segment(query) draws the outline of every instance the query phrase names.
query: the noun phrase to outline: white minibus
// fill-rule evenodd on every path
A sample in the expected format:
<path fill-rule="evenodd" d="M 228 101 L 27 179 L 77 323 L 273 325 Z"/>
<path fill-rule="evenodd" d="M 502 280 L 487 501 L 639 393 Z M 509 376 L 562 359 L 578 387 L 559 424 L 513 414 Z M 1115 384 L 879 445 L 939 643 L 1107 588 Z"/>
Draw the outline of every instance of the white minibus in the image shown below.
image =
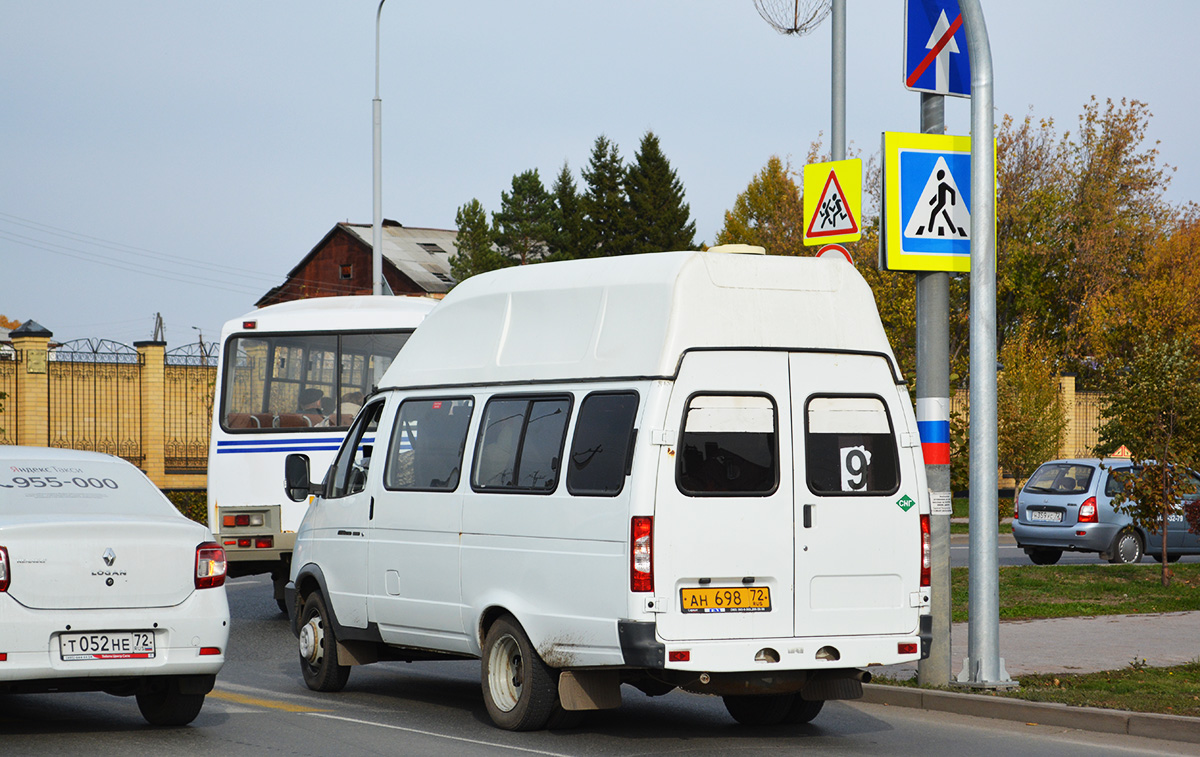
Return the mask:
<path fill-rule="evenodd" d="M 283 592 L 296 531 L 307 505 L 289 501 L 280 493 L 279 483 L 284 457 L 293 451 L 308 454 L 317 466 L 327 467 L 365 396 L 371 393 L 413 331 L 438 301 L 421 297 L 338 296 L 298 300 L 261 308 L 226 323 L 222 330 L 208 462 L 208 524 L 226 551 L 230 577 L 271 573 L 280 610 L 284 610 Z"/>
<path fill-rule="evenodd" d="M 301 502 L 316 494 L 298 531 L 287 598 L 305 683 L 318 691 L 344 688 L 352 666 L 381 660 L 480 659 L 484 705 L 498 727 L 519 730 L 566 726 L 587 710 L 620 706 L 622 684 L 654 696 L 676 689 L 721 696 L 734 720 L 755 725 L 809 722 L 827 700 L 858 698 L 872 667 L 919 660 L 929 644 L 929 499 L 913 406 L 867 284 L 845 261 L 773 256 L 742 246 L 733 251 L 675 252 L 550 263 L 505 269 L 464 280 L 424 321 L 360 412 L 328 472 L 296 453 L 285 462 L 288 497 Z"/>

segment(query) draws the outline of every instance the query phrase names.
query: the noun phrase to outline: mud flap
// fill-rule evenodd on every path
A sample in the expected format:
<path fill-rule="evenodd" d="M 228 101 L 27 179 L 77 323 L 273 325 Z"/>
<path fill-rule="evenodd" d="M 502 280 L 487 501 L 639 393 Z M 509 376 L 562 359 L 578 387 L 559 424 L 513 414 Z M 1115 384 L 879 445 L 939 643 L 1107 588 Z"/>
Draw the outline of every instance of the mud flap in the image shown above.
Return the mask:
<path fill-rule="evenodd" d="M 613 709 L 621 706 L 620 681 L 620 672 L 613 670 L 581 670 L 577 671 L 564 671 L 560 673 L 558 687 L 562 709 L 570 711 Z"/>

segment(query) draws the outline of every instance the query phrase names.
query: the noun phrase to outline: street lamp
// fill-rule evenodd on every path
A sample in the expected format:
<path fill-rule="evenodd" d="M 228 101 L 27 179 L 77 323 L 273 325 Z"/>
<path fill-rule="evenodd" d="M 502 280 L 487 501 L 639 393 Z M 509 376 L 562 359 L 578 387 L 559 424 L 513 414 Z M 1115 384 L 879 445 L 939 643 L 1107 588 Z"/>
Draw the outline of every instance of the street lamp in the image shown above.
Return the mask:
<path fill-rule="evenodd" d="M 375 95 L 373 101 L 373 221 L 372 248 L 372 294 L 377 296 L 383 294 L 382 251 L 382 210 L 381 187 L 381 101 L 379 91 L 379 77 L 380 23 L 382 8 L 386 0 L 380 0 L 376 22 L 375 71 Z"/>

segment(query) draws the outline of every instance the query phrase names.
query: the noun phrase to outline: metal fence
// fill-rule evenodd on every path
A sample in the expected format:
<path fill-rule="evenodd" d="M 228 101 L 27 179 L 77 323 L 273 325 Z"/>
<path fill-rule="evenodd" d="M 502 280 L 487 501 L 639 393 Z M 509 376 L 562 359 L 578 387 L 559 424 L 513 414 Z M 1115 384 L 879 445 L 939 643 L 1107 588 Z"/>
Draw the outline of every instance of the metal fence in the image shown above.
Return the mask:
<path fill-rule="evenodd" d="M 17 371 L 20 364 L 20 353 L 6 345 L 0 345 L 0 409 L 0 444 L 7 445 L 16 445 L 18 437 L 18 414 L 15 410 L 18 406 L 17 385 Z"/>
<path fill-rule="evenodd" d="M 217 344 L 192 343 L 166 353 L 164 371 L 164 452 L 166 473 L 180 473 L 203 472 L 206 468 L 211 425 L 217 361 Z"/>
<path fill-rule="evenodd" d="M 127 345 L 107 340 L 80 339 L 67 342 L 50 351 L 47 364 L 48 382 L 48 446 L 102 452 L 119 456 L 140 466 L 144 457 L 142 448 L 141 383 L 142 360 L 136 350 Z"/>

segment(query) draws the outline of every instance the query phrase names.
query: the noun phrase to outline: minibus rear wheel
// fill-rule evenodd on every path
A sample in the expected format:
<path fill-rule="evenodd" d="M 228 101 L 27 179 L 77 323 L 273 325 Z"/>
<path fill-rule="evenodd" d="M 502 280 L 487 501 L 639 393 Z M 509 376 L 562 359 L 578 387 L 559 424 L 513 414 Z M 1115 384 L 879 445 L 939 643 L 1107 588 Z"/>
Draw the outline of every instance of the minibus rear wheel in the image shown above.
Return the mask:
<path fill-rule="evenodd" d="M 748 726 L 770 726 L 782 723 L 791 711 L 796 694 L 751 695 L 729 695 L 722 697 L 728 713 L 739 723 Z"/>
<path fill-rule="evenodd" d="M 497 726 L 506 730 L 523 731 L 542 729 L 561 708 L 557 690 L 557 671 L 549 667 L 540 657 L 520 625 L 510 616 L 506 615 L 497 619 L 486 632 L 482 653 L 482 686 L 485 704 L 489 715 Z"/>

